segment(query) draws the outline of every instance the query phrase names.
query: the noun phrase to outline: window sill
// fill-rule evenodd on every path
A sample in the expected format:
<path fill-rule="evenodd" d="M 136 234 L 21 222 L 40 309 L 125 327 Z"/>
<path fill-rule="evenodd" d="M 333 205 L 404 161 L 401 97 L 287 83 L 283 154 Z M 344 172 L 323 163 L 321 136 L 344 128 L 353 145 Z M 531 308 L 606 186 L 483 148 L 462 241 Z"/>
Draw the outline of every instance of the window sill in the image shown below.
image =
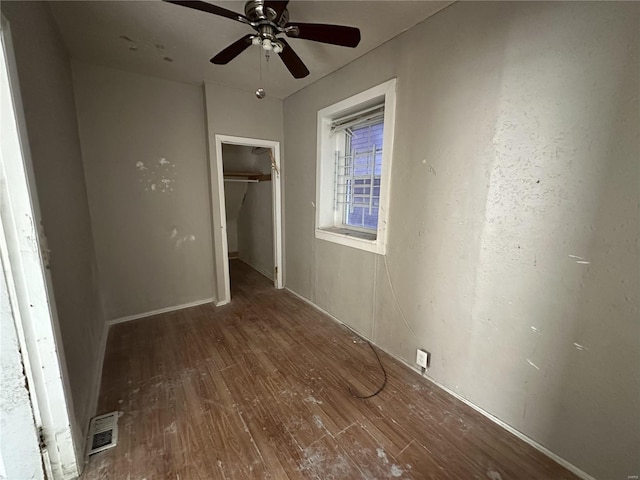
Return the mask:
<path fill-rule="evenodd" d="M 370 233 L 343 228 L 335 227 L 328 227 L 330 228 L 316 229 L 315 234 L 315 238 L 370 252 L 385 255 L 384 245 L 377 238 L 377 233 Z"/>

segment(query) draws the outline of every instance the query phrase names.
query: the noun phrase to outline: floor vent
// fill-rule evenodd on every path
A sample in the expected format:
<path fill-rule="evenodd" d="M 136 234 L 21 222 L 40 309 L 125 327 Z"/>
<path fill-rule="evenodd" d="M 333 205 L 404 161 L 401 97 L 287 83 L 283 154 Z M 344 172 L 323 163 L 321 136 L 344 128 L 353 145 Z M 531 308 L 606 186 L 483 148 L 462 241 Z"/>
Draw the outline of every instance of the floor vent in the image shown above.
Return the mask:
<path fill-rule="evenodd" d="M 118 437 L 118 425 L 117 427 L 118 412 L 113 412 L 95 417 L 91 420 L 89 440 L 90 439 L 88 455 L 92 455 L 116 446 Z"/>

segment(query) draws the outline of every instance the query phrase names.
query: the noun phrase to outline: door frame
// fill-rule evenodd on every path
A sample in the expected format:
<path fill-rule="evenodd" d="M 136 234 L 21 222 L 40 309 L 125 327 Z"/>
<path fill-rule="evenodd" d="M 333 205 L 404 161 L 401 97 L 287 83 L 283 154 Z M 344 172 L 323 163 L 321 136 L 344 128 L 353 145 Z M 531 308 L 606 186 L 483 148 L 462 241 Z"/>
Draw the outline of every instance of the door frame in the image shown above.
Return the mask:
<path fill-rule="evenodd" d="M 231 299 L 228 254 L 228 244 L 226 214 L 226 208 L 222 151 L 222 144 L 230 144 L 243 146 L 268 148 L 272 150 L 275 165 L 272 165 L 272 210 L 274 253 L 274 285 L 278 290 L 284 287 L 282 263 L 283 255 L 282 248 L 282 222 L 280 142 L 276 141 L 218 134 L 215 134 L 215 142 L 216 160 L 215 165 L 210 165 L 211 172 L 216 174 L 211 177 L 211 191 L 214 192 L 213 183 L 217 183 L 218 198 L 213 201 L 216 209 L 215 200 L 217 200 L 218 215 L 213 215 L 213 228 L 221 230 L 222 235 L 220 248 L 214 248 L 215 265 L 223 267 L 223 297 L 218 299 L 217 306 L 229 303 Z M 216 217 L 220 218 L 217 225 Z"/>
<path fill-rule="evenodd" d="M 9 22 L 1 15 L 0 44 L 2 58 L 0 67 L 1 83 L 0 90 L 2 119 L 2 146 L 0 157 L 0 217 L 1 225 L 0 254 L 22 356 L 36 426 L 40 429 L 44 446 L 41 450 L 43 463 L 47 477 L 55 480 L 77 478 L 79 471 L 80 446 L 76 443 L 82 436 L 73 416 L 73 402 L 50 274 L 47 268 L 48 251 L 43 231 L 35 180 Z"/>

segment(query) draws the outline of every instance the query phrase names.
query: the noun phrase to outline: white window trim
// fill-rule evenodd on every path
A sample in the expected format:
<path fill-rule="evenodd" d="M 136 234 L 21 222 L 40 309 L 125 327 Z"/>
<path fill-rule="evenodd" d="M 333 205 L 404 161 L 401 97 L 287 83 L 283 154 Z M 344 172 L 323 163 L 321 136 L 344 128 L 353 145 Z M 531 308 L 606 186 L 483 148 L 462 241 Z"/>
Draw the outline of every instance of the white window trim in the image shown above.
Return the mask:
<path fill-rule="evenodd" d="M 316 182 L 316 213 L 315 238 L 328 241 L 382 255 L 386 254 L 388 215 L 388 208 L 390 197 L 391 172 L 395 122 L 396 88 L 395 78 L 318 111 L 317 124 L 317 159 Z M 375 240 L 358 238 L 358 230 L 354 228 L 352 234 L 339 233 L 335 231 L 337 225 L 328 225 L 323 220 L 327 215 L 328 208 L 333 211 L 333 180 L 332 175 L 333 169 L 328 166 L 333 164 L 334 149 L 330 131 L 331 120 L 339 117 L 351 110 L 383 97 L 385 106 L 384 119 L 382 162 L 378 223 Z"/>

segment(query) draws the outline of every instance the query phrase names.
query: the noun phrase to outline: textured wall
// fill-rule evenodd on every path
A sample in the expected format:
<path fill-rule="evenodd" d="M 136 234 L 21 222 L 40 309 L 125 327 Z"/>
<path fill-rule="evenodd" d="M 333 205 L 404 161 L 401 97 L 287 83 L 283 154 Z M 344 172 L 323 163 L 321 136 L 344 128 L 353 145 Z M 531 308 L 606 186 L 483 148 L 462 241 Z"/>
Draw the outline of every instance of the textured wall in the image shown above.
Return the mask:
<path fill-rule="evenodd" d="M 286 284 L 412 365 L 417 346 L 432 351 L 430 376 L 597 478 L 623 478 L 640 473 L 640 428 L 638 424 L 640 377 L 640 321 L 638 313 L 639 87 L 638 47 L 640 5 L 631 3 L 457 3 L 372 52 L 285 100 Z M 398 77 L 396 132 L 391 191 L 388 254 L 383 257 L 314 239 L 316 111 L 393 77 Z"/>
<path fill-rule="evenodd" d="M 212 298 L 215 288 L 213 269 L 204 104 L 203 94 L 200 87 L 74 62 L 73 69 L 80 132 L 101 286 L 107 318 L 113 319 Z"/>
<path fill-rule="evenodd" d="M 94 376 L 104 320 L 99 298 L 94 247 L 84 177 L 73 92 L 71 68 L 68 55 L 47 7 L 41 2 L 2 2 L 2 12 L 10 22 L 30 147 L 44 230 L 51 251 L 49 263 L 73 402 L 75 425 L 74 431 L 77 451 L 81 457 L 84 443 L 84 430 L 94 412 L 90 411 L 92 394 L 95 389 Z"/>

